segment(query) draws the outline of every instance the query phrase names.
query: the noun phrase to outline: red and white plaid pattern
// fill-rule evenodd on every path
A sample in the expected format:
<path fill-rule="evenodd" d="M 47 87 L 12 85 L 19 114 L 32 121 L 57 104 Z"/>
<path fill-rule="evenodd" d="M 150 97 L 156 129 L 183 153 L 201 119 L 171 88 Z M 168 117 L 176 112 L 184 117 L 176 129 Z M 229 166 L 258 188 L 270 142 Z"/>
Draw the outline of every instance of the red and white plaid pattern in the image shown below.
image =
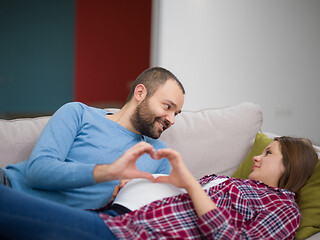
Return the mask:
<path fill-rule="evenodd" d="M 227 176 L 228 180 L 205 191 L 209 196 L 217 205 L 218 209 L 210 211 L 199 218 L 194 210 L 192 202 L 188 194 L 183 194 L 156 201 L 130 213 L 114 217 L 104 214 L 99 214 L 105 223 L 118 239 L 282 239 L 293 239 L 295 233 L 300 223 L 301 215 L 297 205 L 294 200 L 294 194 L 286 190 L 274 188 L 268 186 L 260 182 L 249 180 L 234 179 Z M 208 175 L 199 180 L 199 184 L 203 184 L 226 176 Z"/>

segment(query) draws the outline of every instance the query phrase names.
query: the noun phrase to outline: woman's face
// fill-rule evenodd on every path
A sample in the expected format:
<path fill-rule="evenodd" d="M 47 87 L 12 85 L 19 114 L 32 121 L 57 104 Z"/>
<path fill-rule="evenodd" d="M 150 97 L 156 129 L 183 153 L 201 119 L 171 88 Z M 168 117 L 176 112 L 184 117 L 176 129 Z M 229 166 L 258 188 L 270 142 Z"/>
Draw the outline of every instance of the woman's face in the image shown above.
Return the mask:
<path fill-rule="evenodd" d="M 280 178 L 285 170 L 284 166 L 282 162 L 282 155 L 280 149 L 280 145 L 278 141 L 274 141 L 269 144 L 267 148 L 265 149 L 261 155 L 253 157 L 254 165 L 250 174 L 248 178 L 254 180 L 260 181 L 270 186 L 274 187 L 278 187 L 278 183 Z"/>

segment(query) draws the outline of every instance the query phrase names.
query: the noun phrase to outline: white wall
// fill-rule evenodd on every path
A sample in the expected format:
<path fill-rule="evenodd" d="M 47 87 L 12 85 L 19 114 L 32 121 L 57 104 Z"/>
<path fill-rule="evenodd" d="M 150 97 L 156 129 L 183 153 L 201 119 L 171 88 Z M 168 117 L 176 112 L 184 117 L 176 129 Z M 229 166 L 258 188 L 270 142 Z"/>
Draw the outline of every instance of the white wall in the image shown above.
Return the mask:
<path fill-rule="evenodd" d="M 186 92 L 184 109 L 189 110 L 233 105 L 246 101 L 257 103 L 262 107 L 264 118 L 262 131 L 273 132 L 282 135 L 304 136 L 310 138 L 315 144 L 320 144 L 320 71 L 320 0 L 154 0 L 154 11 L 152 57 L 152 65 L 162 66 L 172 71 L 181 81 L 185 85 Z"/>

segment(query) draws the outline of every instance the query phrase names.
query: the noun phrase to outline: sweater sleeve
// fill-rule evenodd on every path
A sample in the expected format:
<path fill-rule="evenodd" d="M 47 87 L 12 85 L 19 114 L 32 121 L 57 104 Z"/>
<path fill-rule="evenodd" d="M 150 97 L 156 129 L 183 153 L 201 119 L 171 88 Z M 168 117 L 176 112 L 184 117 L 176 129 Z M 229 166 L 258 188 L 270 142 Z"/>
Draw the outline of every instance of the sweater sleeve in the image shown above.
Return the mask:
<path fill-rule="evenodd" d="M 268 210 L 266 211 L 262 211 L 256 216 L 249 221 L 242 225 L 242 227 L 237 227 L 235 223 L 231 218 L 227 210 L 223 209 L 224 210 L 217 209 L 210 211 L 202 216 L 198 220 L 198 225 L 200 230 L 207 239 L 280 239 L 293 239 L 295 233 L 299 225 L 301 215 L 298 209 L 289 205 L 279 205 L 272 211 Z"/>
<path fill-rule="evenodd" d="M 94 184 L 93 171 L 95 164 L 88 164 L 66 161 L 67 156 L 73 144 L 78 132 L 81 127 L 83 108 L 80 103 L 69 103 L 62 106 L 51 118 L 45 127 L 36 144 L 27 163 L 26 172 L 26 179 L 30 187 L 51 190 L 62 190 L 87 186 Z"/>

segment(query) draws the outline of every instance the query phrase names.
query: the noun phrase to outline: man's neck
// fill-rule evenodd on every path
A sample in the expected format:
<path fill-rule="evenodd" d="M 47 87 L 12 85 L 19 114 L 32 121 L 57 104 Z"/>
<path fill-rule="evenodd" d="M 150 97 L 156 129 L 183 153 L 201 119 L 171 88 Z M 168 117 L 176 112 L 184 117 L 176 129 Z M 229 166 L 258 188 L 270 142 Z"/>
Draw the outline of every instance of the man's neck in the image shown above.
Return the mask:
<path fill-rule="evenodd" d="M 136 107 L 129 103 L 127 103 L 117 112 L 111 115 L 106 115 L 107 118 L 119 124 L 130 131 L 135 133 L 140 134 L 140 133 L 136 131 L 136 129 L 132 126 L 131 121 L 130 119 L 136 108 Z"/>

